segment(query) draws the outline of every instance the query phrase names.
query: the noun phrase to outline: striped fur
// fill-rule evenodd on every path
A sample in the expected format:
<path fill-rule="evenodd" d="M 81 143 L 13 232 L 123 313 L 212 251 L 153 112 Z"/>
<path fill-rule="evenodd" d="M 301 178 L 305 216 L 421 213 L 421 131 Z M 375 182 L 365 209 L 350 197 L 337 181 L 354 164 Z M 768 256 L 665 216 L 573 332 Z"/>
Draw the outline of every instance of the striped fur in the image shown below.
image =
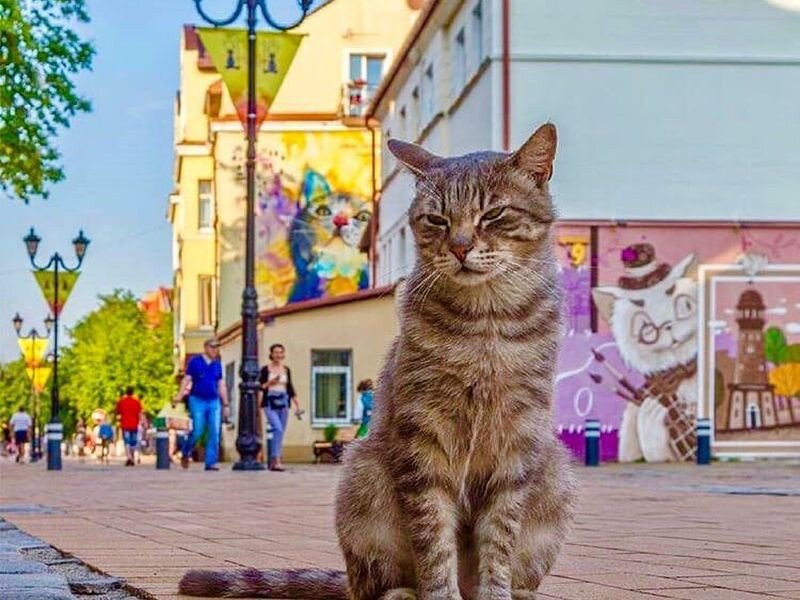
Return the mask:
<path fill-rule="evenodd" d="M 560 328 L 561 305 L 553 247 L 554 211 L 547 187 L 555 152 L 555 127 L 545 124 L 513 155 L 484 152 L 446 160 L 412 145 L 391 141 L 390 148 L 417 178 L 417 195 L 408 213 L 417 248 L 418 261 L 398 298 L 400 333 L 391 348 L 377 386 L 370 436 L 349 446 L 336 500 L 336 526 L 347 575 L 310 571 L 252 571 L 236 574 L 188 573 L 180 591 L 200 595 L 246 595 L 277 598 L 346 598 L 350 600 L 529 600 L 554 563 L 567 532 L 576 493 L 564 450 L 554 435 L 551 416 L 554 371 Z"/>

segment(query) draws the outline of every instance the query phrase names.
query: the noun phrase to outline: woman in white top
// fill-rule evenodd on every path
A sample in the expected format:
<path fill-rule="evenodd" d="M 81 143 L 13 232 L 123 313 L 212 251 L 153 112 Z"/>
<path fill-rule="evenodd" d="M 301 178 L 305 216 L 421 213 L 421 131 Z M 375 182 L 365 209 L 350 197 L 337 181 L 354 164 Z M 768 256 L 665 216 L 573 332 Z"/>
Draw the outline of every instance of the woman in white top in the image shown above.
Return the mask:
<path fill-rule="evenodd" d="M 29 432 L 32 427 L 32 420 L 30 416 L 26 411 L 24 406 L 21 406 L 18 411 L 14 413 L 9 421 L 9 426 L 13 432 L 15 444 L 17 448 L 16 462 L 21 463 L 25 461 L 25 457 L 30 436 Z"/>
<path fill-rule="evenodd" d="M 266 421 L 272 431 L 272 437 L 269 443 L 269 469 L 275 471 L 284 471 L 281 459 L 283 439 L 287 426 L 290 403 L 295 405 L 295 414 L 299 419 L 302 414 L 292 381 L 290 369 L 284 364 L 285 356 L 285 347 L 280 344 L 274 344 L 270 347 L 269 354 L 270 362 L 260 370 L 260 388 L 262 392 L 262 398 L 261 405 L 264 410 Z"/>

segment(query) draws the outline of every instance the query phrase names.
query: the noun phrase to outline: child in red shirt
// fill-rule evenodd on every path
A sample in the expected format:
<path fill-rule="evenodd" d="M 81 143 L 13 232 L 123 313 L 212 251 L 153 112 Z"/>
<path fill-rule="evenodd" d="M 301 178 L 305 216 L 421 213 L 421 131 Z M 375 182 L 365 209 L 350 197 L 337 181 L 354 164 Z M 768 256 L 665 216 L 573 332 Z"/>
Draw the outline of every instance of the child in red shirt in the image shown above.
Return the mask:
<path fill-rule="evenodd" d="M 116 412 L 119 418 L 125 444 L 127 457 L 126 466 L 134 466 L 134 459 L 135 451 L 138 441 L 138 429 L 142 411 L 142 406 L 140 401 L 137 397 L 133 395 L 134 390 L 132 386 L 128 386 L 124 395 L 119 400 L 116 407 Z"/>

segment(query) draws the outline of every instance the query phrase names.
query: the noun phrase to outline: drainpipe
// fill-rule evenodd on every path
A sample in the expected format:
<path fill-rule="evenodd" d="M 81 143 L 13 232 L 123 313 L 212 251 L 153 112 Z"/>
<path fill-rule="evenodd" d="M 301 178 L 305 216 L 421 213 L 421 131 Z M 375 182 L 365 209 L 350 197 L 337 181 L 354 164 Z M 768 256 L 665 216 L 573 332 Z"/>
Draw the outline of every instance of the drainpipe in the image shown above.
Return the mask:
<path fill-rule="evenodd" d="M 377 187 L 377 173 L 376 158 L 377 154 L 376 143 L 376 135 L 375 126 L 368 114 L 365 118 L 365 126 L 370 131 L 371 137 L 371 174 L 372 196 L 372 217 L 370 221 L 370 259 L 371 275 L 370 288 L 376 287 L 377 279 L 377 261 L 378 257 L 377 238 L 377 228 L 380 210 L 379 207 Z"/>
<path fill-rule="evenodd" d="M 510 148 L 510 42 L 510 4 L 511 0 L 502 0 L 502 111 L 502 138 L 503 150 L 507 152 Z"/>

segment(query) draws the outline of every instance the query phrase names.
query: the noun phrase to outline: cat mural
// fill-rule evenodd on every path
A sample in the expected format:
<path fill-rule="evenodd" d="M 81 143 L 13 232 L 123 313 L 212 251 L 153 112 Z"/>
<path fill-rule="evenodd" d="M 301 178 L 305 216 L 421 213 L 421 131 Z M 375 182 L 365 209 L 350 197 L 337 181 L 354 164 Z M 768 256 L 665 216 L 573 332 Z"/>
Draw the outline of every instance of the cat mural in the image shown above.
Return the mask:
<path fill-rule="evenodd" d="M 591 291 L 598 310 L 610 325 L 621 356 L 628 366 L 640 372 L 645 378 L 644 386 L 634 387 L 598 352 L 594 356 L 615 379 L 619 395 L 627 401 L 619 431 L 619 461 L 632 462 L 643 458 L 649 462 L 688 460 L 695 456 L 694 414 L 697 403 L 697 282 L 689 276 L 695 261 L 693 254 L 688 255 L 673 267 L 665 263 L 657 263 L 652 244 L 640 243 L 624 248 L 621 256 L 625 269 L 616 286 L 598 287 Z M 592 375 L 596 382 L 600 376 Z"/>
<path fill-rule="evenodd" d="M 291 256 L 296 274 L 296 279 L 289 297 L 289 302 L 353 293 L 369 286 L 368 258 L 360 247 L 360 243 L 368 228 L 371 217 L 370 206 L 367 201 L 355 195 L 334 191 L 325 177 L 312 169 L 306 169 L 301 187 L 299 210 L 292 223 L 289 236 Z"/>

